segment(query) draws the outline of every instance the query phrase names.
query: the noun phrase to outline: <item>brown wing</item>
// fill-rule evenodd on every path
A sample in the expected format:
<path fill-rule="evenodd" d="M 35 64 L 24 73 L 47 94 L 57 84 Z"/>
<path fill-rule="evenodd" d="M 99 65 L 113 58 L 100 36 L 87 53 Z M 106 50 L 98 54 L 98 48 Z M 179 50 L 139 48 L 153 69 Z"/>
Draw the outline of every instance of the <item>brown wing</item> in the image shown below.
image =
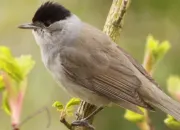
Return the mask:
<path fill-rule="evenodd" d="M 83 30 L 81 35 L 75 43 L 70 47 L 66 47 L 61 51 L 61 55 L 62 65 L 65 71 L 68 78 L 72 80 L 76 83 L 93 91 L 100 95 L 104 96 L 114 102 L 122 101 L 123 100 L 130 103 L 143 107 L 151 109 L 153 108 L 147 104 L 139 95 L 137 89 L 142 86 L 141 82 L 136 75 L 137 70 L 134 66 L 124 54 L 117 48 L 116 44 L 112 43 L 110 39 L 105 35 L 99 31 Z M 88 27 L 84 29 L 92 29 L 92 27 Z M 90 32 L 97 32 L 95 33 Z M 86 31 L 86 33 L 83 32 Z"/>
<path fill-rule="evenodd" d="M 158 87 L 161 89 L 159 86 L 159 85 L 149 74 L 148 72 L 147 74 L 147 72 L 142 65 L 141 65 L 133 58 L 132 57 L 132 56 L 128 54 L 125 50 L 118 46 L 117 46 L 127 57 L 132 64 L 147 78 L 148 79 Z"/>

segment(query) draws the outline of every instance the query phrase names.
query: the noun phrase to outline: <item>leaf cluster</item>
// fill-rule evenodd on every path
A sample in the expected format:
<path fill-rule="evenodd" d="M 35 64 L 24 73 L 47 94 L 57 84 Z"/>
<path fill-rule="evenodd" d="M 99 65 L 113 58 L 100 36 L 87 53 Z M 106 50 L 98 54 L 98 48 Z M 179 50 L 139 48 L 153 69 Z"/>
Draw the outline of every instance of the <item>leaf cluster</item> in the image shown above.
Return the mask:
<path fill-rule="evenodd" d="M 9 48 L 4 46 L 0 46 L 0 92 L 2 92 L 2 101 L 3 99 L 2 105 L 3 103 L 2 107 L 5 111 L 6 113 L 10 114 L 10 109 L 8 101 L 10 98 L 14 98 L 20 91 L 24 91 L 26 87 L 26 78 L 29 73 L 32 69 L 35 63 L 35 61 L 33 61 L 30 55 L 22 55 L 19 57 L 14 57 L 11 52 Z"/>

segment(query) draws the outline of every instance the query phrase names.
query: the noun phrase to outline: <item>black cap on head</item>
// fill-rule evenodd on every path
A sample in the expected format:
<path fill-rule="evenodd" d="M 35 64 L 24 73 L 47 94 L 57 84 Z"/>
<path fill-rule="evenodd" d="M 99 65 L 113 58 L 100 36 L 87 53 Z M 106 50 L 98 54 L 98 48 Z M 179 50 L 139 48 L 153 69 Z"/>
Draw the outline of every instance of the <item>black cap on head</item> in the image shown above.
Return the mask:
<path fill-rule="evenodd" d="M 33 24 L 35 22 L 40 22 L 44 23 L 45 26 L 48 26 L 53 23 L 60 20 L 64 20 L 65 19 L 71 15 L 70 11 L 65 8 L 61 5 L 57 3 L 48 1 L 48 2 L 45 3 L 40 6 L 36 12 L 32 20 Z"/>

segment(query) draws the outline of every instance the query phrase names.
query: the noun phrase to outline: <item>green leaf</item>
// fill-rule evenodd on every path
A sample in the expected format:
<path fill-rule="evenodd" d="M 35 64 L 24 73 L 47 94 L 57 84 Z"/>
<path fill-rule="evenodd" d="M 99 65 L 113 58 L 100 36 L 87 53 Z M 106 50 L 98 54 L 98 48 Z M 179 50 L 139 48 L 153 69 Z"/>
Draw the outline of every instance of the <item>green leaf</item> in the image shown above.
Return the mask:
<path fill-rule="evenodd" d="M 12 58 L 12 56 L 10 50 L 9 48 L 8 50 L 8 48 L 4 46 L 0 46 L 0 56 L 2 54 L 8 57 L 8 58 Z"/>
<path fill-rule="evenodd" d="M 22 78 L 20 74 L 20 70 L 16 64 L 12 61 L 8 59 L 7 58 L 0 55 L 0 69 L 4 71 L 9 74 L 12 78 L 19 82 Z"/>
<path fill-rule="evenodd" d="M 167 53 L 170 48 L 170 43 L 168 41 L 164 41 L 160 44 L 159 44 L 158 48 L 156 50 L 156 59 L 159 60 Z"/>
<path fill-rule="evenodd" d="M 74 112 L 74 106 L 76 106 L 80 104 L 81 100 L 78 98 L 71 98 L 66 105 L 65 109 L 66 107 L 65 111 L 66 109 L 66 113 L 68 116 L 72 116 Z"/>
<path fill-rule="evenodd" d="M 164 41 L 159 45 L 158 49 L 161 54 L 165 54 L 171 47 L 170 43 L 168 42 L 170 41 Z"/>
<path fill-rule="evenodd" d="M 158 41 L 154 39 L 152 35 L 149 35 L 147 38 L 147 44 L 146 49 L 148 50 L 152 50 L 150 51 L 157 49 L 159 42 Z"/>
<path fill-rule="evenodd" d="M 32 59 L 30 55 L 24 56 L 23 54 L 22 56 L 18 58 L 14 58 L 11 54 L 10 50 L 6 47 L 2 46 L 0 46 L 0 69 L 1 69 L 7 73 L 14 79 L 19 83 L 20 82 L 24 79 L 31 70 L 33 67 L 35 63 Z"/>
<path fill-rule="evenodd" d="M 170 91 L 174 90 L 172 91 L 179 91 L 180 89 L 180 77 L 179 76 L 175 76 L 175 74 L 173 77 L 173 75 L 169 77 L 167 81 L 168 90 Z"/>
<path fill-rule="evenodd" d="M 152 59 L 153 63 L 152 61 L 153 65 L 157 63 L 168 51 L 170 48 L 170 43 L 168 41 L 164 41 L 160 43 L 158 42 L 160 41 L 155 40 L 152 35 L 149 35 L 147 38 L 147 40 L 146 53 L 150 54 L 152 58 L 151 61 Z"/>
<path fill-rule="evenodd" d="M 57 109 L 57 111 L 62 111 L 64 108 L 63 104 L 58 101 L 55 101 L 52 106 L 53 107 Z"/>
<path fill-rule="evenodd" d="M 17 63 L 13 57 L 12 56 L 10 51 L 7 47 L 1 46 L 0 47 L 0 69 L 6 72 L 7 73 L 14 79 L 18 82 L 20 82 L 22 79 L 22 77 L 20 69 Z"/>
<path fill-rule="evenodd" d="M 74 106 L 79 105 L 81 101 L 79 98 L 71 98 L 66 105 L 66 109 L 67 108 Z"/>
<path fill-rule="evenodd" d="M 179 100 L 180 98 L 179 96 L 180 92 L 180 77 L 178 76 L 173 75 L 169 77 L 167 81 L 167 89 L 168 91 L 171 95 L 172 96 L 177 99 Z"/>
<path fill-rule="evenodd" d="M 7 77 L 8 86 L 4 86 L 7 84 L 4 84 L 2 77 L 0 75 L 0 91 L 5 90 L 3 93 L 2 109 L 8 114 L 11 114 L 10 109 L 12 109 L 12 112 L 17 110 L 14 110 L 14 106 L 12 106 L 12 102 L 14 103 L 15 100 L 20 94 L 21 98 L 19 99 L 23 100 L 23 99 L 27 85 L 27 75 L 31 70 L 33 67 L 35 63 L 32 59 L 30 55 L 25 56 L 23 55 L 17 58 L 13 57 L 11 53 L 10 49 L 4 46 L 0 46 L 0 71 L 2 71 L 6 73 L 8 78 Z M 20 105 L 19 107 L 21 107 L 22 106 L 19 104 L 14 104 L 16 105 Z"/>
<path fill-rule="evenodd" d="M 65 110 L 67 115 L 69 116 L 73 116 L 74 112 L 74 107 L 70 106 L 72 107 L 65 108 L 67 109 Z"/>
<path fill-rule="evenodd" d="M 4 83 L 3 78 L 4 77 L 0 76 L 0 92 L 2 92 L 5 88 L 5 84 Z"/>
<path fill-rule="evenodd" d="M 174 130 L 179 130 L 180 128 L 180 122 L 179 122 L 171 116 L 169 114 L 168 116 L 164 121 L 165 124 L 170 128 Z"/>
<path fill-rule="evenodd" d="M 131 122 L 138 123 L 138 122 L 142 122 L 145 118 L 145 116 L 143 115 L 141 115 L 137 113 L 133 112 L 129 110 L 126 110 L 124 117 L 126 119 Z M 143 111 L 146 111 L 142 108 L 139 108 Z"/>
<path fill-rule="evenodd" d="M 27 56 L 22 55 L 21 57 L 15 59 L 18 65 L 21 69 L 21 71 L 23 78 L 27 76 L 27 75 L 31 70 L 35 64 L 35 61 L 33 61 L 31 55 L 25 55 Z"/>
<path fill-rule="evenodd" d="M 9 115 L 11 115 L 11 112 L 10 107 L 8 103 L 8 98 L 7 91 L 5 91 L 3 92 L 2 105 L 2 109 Z"/>

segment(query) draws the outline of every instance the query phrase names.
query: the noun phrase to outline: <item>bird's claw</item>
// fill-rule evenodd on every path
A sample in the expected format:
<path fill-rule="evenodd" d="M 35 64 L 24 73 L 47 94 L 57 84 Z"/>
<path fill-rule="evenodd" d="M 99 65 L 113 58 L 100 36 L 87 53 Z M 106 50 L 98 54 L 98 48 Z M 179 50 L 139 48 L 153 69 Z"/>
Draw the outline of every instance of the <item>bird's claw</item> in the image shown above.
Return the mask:
<path fill-rule="evenodd" d="M 89 124 L 87 120 L 81 119 L 83 120 L 73 121 L 71 125 L 72 126 L 83 126 L 89 128 L 91 130 L 95 130 L 95 128 L 90 124 Z"/>
<path fill-rule="evenodd" d="M 75 112 L 76 118 L 80 118 L 82 116 L 77 112 Z"/>

